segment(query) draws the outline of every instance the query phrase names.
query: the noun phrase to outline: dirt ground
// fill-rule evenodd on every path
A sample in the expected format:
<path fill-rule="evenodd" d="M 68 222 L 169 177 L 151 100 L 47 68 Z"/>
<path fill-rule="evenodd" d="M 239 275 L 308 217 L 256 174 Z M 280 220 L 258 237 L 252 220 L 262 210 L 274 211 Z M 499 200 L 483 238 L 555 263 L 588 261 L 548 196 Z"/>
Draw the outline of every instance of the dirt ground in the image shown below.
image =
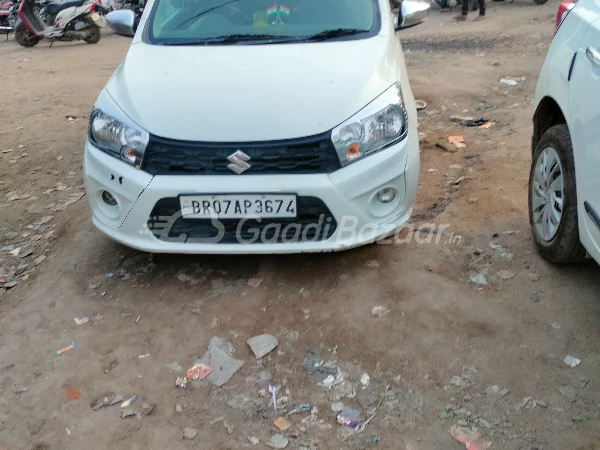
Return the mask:
<path fill-rule="evenodd" d="M 312 411 L 289 416 L 288 448 L 380 448 L 408 450 L 458 450 L 465 447 L 448 435 L 452 424 L 475 428 L 493 449 L 600 450 L 600 278 L 593 262 L 574 267 L 554 267 L 539 259 L 531 242 L 527 215 L 527 183 L 529 168 L 532 103 L 537 77 L 552 36 L 557 0 L 538 7 L 531 0 L 489 4 L 488 21 L 456 24 L 436 10 L 425 25 L 401 33 L 414 95 L 429 102 L 420 116 L 423 173 L 413 223 L 432 229 L 448 223 L 446 235 L 420 232 L 403 245 L 373 245 L 337 254 L 282 256 L 151 256 L 116 245 L 93 228 L 82 186 L 82 151 L 89 113 L 98 93 L 126 53 L 130 40 L 108 34 L 96 45 L 43 42 L 31 50 L 0 39 L 0 150 L 13 150 L 0 155 L 0 279 L 0 387 L 0 449 L 121 449 L 250 448 L 249 436 L 257 436 L 263 446 L 278 430 L 272 422 L 298 403 L 312 403 Z M 175 380 L 205 352 L 212 336 L 229 339 L 244 366 L 220 389 L 206 380 L 189 382 L 187 389 L 175 388 Z M 377 412 L 362 434 L 337 424 L 333 401 L 360 410 L 362 420 Z M 307 373 L 302 365 L 307 349 L 313 349 L 337 374 L 332 388 L 319 386 L 327 375 Z M 137 395 L 133 416 L 122 419 L 119 405 L 93 410 L 89 404 L 110 391 L 128 398 Z M 279 338 L 279 347 L 260 361 L 251 354 L 246 339 L 266 332 Z M 484 117 L 495 122 L 489 129 L 467 128 L 449 120 L 455 114 Z M 466 147 L 451 153 L 434 146 L 451 135 L 464 135 Z M 269 385 L 278 387 L 278 412 L 270 405 Z M 581 359 L 580 365 L 572 369 L 562 361 L 569 354 Z M 193 441 L 182 438 L 185 426 L 199 430 Z M 384 306 L 390 312 L 378 318 L 371 313 L 374 306 Z M 498 83 L 505 76 L 518 77 L 516 87 Z M 72 343 L 77 347 L 57 357 L 55 351 Z M 264 279 L 257 289 L 246 285 L 249 278 Z M 143 402 L 155 406 L 148 416 L 140 412 Z M 84 314 L 90 321 L 77 326 L 72 318 Z M 470 281 L 475 275 L 486 276 L 487 286 Z M 507 281 L 497 274 L 502 270 L 516 274 Z M 74 389 L 81 394 L 76 400 L 67 397 Z"/>

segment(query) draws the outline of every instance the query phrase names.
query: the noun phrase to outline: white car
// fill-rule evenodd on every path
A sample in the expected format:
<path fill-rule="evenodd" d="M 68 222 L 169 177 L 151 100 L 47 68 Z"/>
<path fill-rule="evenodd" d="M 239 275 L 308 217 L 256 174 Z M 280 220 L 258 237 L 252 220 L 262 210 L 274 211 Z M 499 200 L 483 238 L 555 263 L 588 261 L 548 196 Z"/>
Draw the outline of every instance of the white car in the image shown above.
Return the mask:
<path fill-rule="evenodd" d="M 570 263 L 584 260 L 586 252 L 600 264 L 600 125 L 600 3 L 596 0 L 582 0 L 578 3 L 569 0 L 562 3 L 557 14 L 557 31 L 550 48 L 538 82 L 532 144 L 533 155 L 530 180 L 529 199 L 530 220 L 535 241 L 542 256 L 549 261 L 557 263 Z"/>
<path fill-rule="evenodd" d="M 109 14 L 107 21 L 118 34 L 135 35 L 126 57 L 99 96 L 91 115 L 84 160 L 85 184 L 96 227 L 118 242 L 145 251 L 171 253 L 278 253 L 335 251 L 362 245 L 393 233 L 409 220 L 417 190 L 420 160 L 415 102 L 408 81 L 402 49 L 396 31 L 425 21 L 430 5 L 406 0 L 398 17 L 391 12 L 389 0 L 149 0 L 137 28 L 134 12 L 123 10 Z"/>

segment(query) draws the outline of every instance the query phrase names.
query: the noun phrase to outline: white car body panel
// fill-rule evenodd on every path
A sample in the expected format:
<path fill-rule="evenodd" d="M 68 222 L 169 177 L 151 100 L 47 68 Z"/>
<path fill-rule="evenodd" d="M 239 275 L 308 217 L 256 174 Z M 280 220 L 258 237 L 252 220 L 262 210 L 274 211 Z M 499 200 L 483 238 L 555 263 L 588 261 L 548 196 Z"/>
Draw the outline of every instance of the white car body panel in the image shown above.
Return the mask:
<path fill-rule="evenodd" d="M 600 230 L 594 223 L 586 212 L 584 205 L 586 201 L 590 203 L 598 214 L 600 214 L 600 133 L 600 107 L 598 101 L 600 94 L 600 66 L 594 68 L 586 56 L 586 48 L 591 45 L 600 49 L 600 0 L 582 0 L 571 11 L 559 29 L 550 47 L 538 81 L 535 102 L 537 106 L 546 97 L 553 99 L 559 106 L 564 116 L 571 135 L 575 162 L 580 240 L 590 255 L 600 264 Z M 575 53 L 576 55 L 569 81 L 569 69 Z"/>
<path fill-rule="evenodd" d="M 420 168 L 417 115 L 399 39 L 395 32 L 388 0 L 378 0 L 381 11 L 381 30 L 376 36 L 357 40 L 293 44 L 166 47 L 150 45 L 141 40 L 143 29 L 154 2 L 148 2 L 128 54 L 99 97 L 98 105 L 109 96 L 128 118 L 152 135 L 170 139 L 222 143 L 273 141 L 313 136 L 328 132 L 354 115 L 396 83 L 400 83 L 408 120 L 408 134 L 400 142 L 331 173 L 274 175 L 151 175 L 111 156 L 99 149 L 88 139 L 85 150 L 84 165 L 85 183 L 96 227 L 116 241 L 139 250 L 166 253 L 286 253 L 336 251 L 358 246 L 392 234 L 408 222 L 415 200 Z M 162 241 L 156 238 L 146 225 L 153 208 L 159 200 L 185 194 L 237 194 L 244 193 L 290 193 L 321 199 L 336 219 L 338 228 L 329 239 L 316 242 L 243 244 Z M 376 193 L 388 186 L 398 193 L 389 210 L 373 207 Z M 118 200 L 118 208 L 108 208 L 101 198 L 106 189 Z M 343 229 L 346 217 L 354 221 L 354 232 Z"/>

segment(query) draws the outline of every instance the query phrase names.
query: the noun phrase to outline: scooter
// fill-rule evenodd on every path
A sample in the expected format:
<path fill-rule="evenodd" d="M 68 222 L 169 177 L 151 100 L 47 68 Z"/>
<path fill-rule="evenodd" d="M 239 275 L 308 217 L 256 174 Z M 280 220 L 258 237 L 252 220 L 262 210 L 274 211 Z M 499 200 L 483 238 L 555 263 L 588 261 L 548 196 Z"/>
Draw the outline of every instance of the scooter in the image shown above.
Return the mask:
<path fill-rule="evenodd" d="M 105 15 L 114 9 L 113 0 L 98 0 L 94 1 L 82 0 L 69 0 L 62 2 L 44 2 L 40 3 L 35 0 L 22 0 L 18 15 L 20 20 L 15 25 L 14 29 L 16 42 L 25 47 L 33 47 L 41 40 L 45 38 L 52 40 L 51 45 L 57 40 L 65 41 L 78 40 L 83 40 L 88 43 L 93 44 L 97 43 L 101 38 L 100 28 L 105 26 Z"/>
<path fill-rule="evenodd" d="M 11 31 L 14 24 L 10 24 L 11 17 L 11 13 L 14 8 L 14 4 L 12 0 L 0 0 L 0 33 L 6 33 L 8 38 L 8 33 Z"/>

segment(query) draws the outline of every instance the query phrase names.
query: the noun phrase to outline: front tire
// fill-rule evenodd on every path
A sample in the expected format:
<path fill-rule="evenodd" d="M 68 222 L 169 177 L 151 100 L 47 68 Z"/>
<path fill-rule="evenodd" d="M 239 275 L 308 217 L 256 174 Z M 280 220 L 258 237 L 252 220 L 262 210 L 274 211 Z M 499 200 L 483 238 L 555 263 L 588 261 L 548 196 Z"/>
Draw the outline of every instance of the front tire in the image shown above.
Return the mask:
<path fill-rule="evenodd" d="M 579 234 L 575 167 L 571 139 L 567 125 L 563 124 L 554 126 L 544 133 L 534 152 L 530 173 L 529 190 L 529 215 L 534 241 L 541 256 L 548 261 L 554 263 L 576 263 L 585 259 L 586 252 L 580 241 Z"/>
<path fill-rule="evenodd" d="M 100 29 L 97 25 L 93 24 L 88 27 L 87 37 L 83 40 L 87 43 L 90 44 L 95 44 L 99 41 L 101 37 L 101 33 Z"/>
<path fill-rule="evenodd" d="M 33 34 L 26 29 L 21 29 L 16 32 L 15 36 L 15 40 L 22 46 L 32 48 L 40 42 L 41 38 Z"/>

